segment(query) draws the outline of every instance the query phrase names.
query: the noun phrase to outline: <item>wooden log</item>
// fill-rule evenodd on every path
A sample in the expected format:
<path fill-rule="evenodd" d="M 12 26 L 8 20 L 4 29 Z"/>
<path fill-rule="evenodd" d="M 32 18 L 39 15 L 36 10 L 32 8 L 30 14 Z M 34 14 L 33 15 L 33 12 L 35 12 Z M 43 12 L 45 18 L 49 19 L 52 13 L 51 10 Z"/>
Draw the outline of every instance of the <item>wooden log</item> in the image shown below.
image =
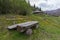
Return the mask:
<path fill-rule="evenodd" d="M 17 26 L 17 31 L 22 32 L 26 31 L 26 28 L 24 27 Z"/>

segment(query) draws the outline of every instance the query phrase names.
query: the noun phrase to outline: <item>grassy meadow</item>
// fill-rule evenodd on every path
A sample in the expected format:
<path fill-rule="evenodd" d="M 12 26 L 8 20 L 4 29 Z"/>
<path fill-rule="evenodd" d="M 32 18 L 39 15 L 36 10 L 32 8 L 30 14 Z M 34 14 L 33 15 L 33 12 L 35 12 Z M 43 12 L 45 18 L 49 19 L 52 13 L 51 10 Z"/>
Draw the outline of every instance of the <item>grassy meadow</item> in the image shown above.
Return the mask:
<path fill-rule="evenodd" d="M 34 15 L 26 16 L 16 15 L 12 14 L 14 15 L 8 14 L 6 15 L 0 15 L 0 40 L 60 40 L 60 17 L 56 17 L 44 15 Z M 27 21 L 38 21 L 39 23 L 39 28 L 34 30 L 33 29 L 33 34 L 30 36 L 28 36 L 24 34 L 17 32 L 16 30 L 8 31 L 7 27 L 14 24 L 14 21 L 17 25 L 19 23 L 26 22 Z"/>

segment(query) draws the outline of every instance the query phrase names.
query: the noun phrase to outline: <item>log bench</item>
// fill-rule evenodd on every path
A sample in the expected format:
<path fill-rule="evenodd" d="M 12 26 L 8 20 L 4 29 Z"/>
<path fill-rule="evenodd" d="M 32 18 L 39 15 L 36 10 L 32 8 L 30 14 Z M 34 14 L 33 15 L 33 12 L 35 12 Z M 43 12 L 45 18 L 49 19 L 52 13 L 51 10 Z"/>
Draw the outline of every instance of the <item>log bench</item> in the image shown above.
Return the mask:
<path fill-rule="evenodd" d="M 32 29 L 37 28 L 38 28 L 38 21 L 28 21 L 30 22 L 26 22 L 18 24 L 13 25 L 8 27 L 8 29 L 17 29 L 18 32 L 25 32 L 25 33 L 30 35 L 31 33 L 32 35 Z"/>

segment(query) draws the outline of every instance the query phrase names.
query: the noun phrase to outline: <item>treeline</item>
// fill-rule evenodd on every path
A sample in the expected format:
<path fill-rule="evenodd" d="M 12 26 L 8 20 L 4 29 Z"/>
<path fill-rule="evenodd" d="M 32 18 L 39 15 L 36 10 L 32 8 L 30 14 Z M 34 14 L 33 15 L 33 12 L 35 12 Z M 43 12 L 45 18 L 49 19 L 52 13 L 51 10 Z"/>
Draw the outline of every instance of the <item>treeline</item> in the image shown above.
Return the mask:
<path fill-rule="evenodd" d="M 6 14 L 11 13 L 23 15 L 29 14 L 31 12 L 31 8 L 30 5 L 25 2 L 25 0 L 0 0 L 0 14 Z"/>

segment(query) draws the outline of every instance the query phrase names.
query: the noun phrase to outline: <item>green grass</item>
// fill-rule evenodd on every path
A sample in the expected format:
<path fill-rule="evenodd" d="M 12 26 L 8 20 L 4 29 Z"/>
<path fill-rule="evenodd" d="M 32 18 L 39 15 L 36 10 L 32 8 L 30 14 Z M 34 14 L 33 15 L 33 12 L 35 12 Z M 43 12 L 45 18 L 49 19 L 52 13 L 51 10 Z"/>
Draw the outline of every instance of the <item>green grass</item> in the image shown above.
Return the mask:
<path fill-rule="evenodd" d="M 60 17 L 47 16 L 39 15 L 33 15 L 27 16 L 13 15 L 0 15 L 0 40 L 60 40 Z M 5 28 L 7 28 L 7 26 L 13 25 L 14 21 L 17 25 L 17 23 L 27 22 L 25 21 L 38 21 L 39 23 L 39 28 L 34 30 L 33 29 L 33 34 L 30 36 L 28 36 L 24 34 L 20 33 L 15 30 L 9 31 Z M 13 16 L 14 16 L 14 17 L 13 18 Z M 7 20 L 8 19 L 10 20 Z M 13 19 L 15 20 L 12 20 Z"/>

